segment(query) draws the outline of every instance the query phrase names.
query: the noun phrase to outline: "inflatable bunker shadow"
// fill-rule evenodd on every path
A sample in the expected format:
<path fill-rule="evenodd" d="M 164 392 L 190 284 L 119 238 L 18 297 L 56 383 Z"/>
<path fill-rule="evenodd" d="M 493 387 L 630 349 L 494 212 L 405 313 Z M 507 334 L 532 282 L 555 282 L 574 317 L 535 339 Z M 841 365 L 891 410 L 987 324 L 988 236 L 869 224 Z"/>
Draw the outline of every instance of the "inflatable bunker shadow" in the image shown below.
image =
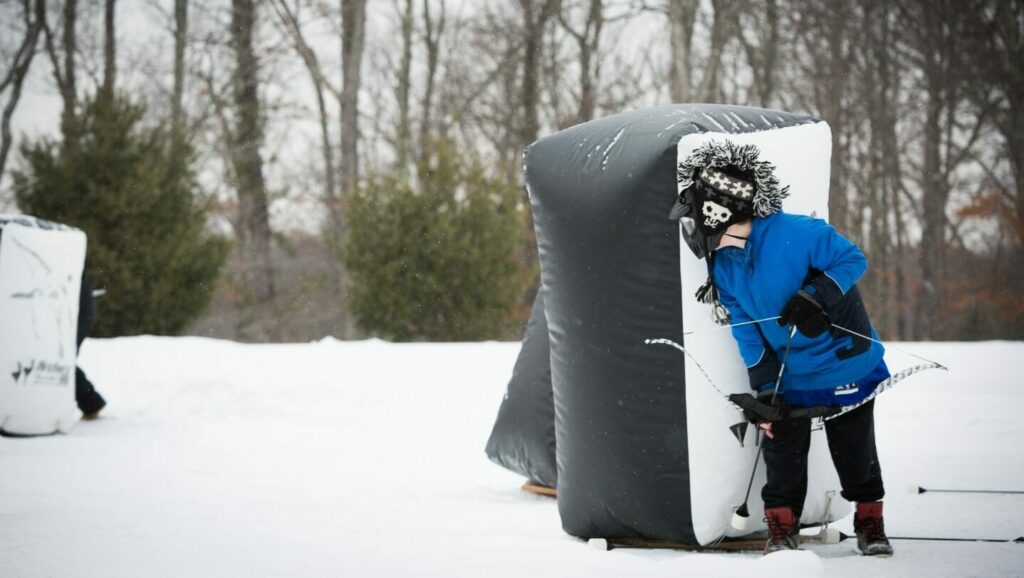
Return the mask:
<path fill-rule="evenodd" d="M 0 215 L 0 357 L 0 434 L 14 436 L 45 435 L 68 431 L 80 416 L 75 399 L 76 342 L 81 279 L 86 251 L 86 236 L 81 230 L 23 215 Z"/>
<path fill-rule="evenodd" d="M 544 483 L 535 473 L 557 462 L 558 507 L 565 532 L 583 538 L 641 538 L 706 545 L 724 536 L 736 536 L 764 529 L 759 491 L 765 480 L 761 464 L 750 499 L 751 524 L 743 532 L 729 527 L 734 509 L 742 503 L 756 451 L 752 427 L 741 446 L 728 428 L 741 417 L 711 386 L 693 362 L 674 348 L 644 343 L 651 338 L 667 338 L 683 344 L 720 388 L 728 392 L 749 392 L 745 368 L 730 332 L 712 323 L 709 308 L 693 297 L 707 275 L 706 264 L 695 257 L 682 239 L 678 223 L 667 219 L 678 192 L 676 166 L 698 146 L 713 139 L 759 146 L 762 158 L 775 164 L 780 182 L 791 187 L 783 210 L 826 218 L 832 133 L 826 123 L 808 116 L 758 108 L 720 105 L 671 105 L 618 114 L 566 129 L 534 142 L 525 152 L 525 178 L 534 217 L 541 267 L 542 289 L 549 358 L 535 352 L 543 327 L 532 318 L 515 373 L 534 375 L 528 388 L 514 376 L 487 449 L 496 462 Z M 807 525 L 841 518 L 851 511 L 842 498 L 822 432 L 815 432 L 809 458 L 809 489 L 801 521 Z M 550 369 L 550 394 L 535 382 Z M 544 442 L 553 428 L 555 448 Z M 533 395 L 532 403 L 516 398 Z"/>

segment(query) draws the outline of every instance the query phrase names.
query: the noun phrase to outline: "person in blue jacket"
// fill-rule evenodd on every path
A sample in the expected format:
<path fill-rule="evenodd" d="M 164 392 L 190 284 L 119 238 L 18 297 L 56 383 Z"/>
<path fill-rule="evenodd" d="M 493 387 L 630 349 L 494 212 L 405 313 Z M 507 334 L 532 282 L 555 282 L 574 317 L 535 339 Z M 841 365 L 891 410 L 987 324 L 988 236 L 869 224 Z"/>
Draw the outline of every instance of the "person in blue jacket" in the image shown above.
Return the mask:
<path fill-rule="evenodd" d="M 785 417 L 790 408 L 851 405 L 866 398 L 889 375 L 877 333 L 873 330 L 856 284 L 868 267 L 862 251 L 822 219 L 781 212 L 782 201 L 788 194 L 788 187 L 781 187 L 770 163 L 760 160 L 757 146 L 711 141 L 678 164 L 679 197 L 669 218 L 682 220 L 684 238 L 693 251 L 708 264 L 708 279 L 696 297 L 712 305 L 717 322 L 730 324 L 758 402 Z M 882 502 L 884 487 L 874 438 L 873 401 L 826 423 L 826 434 L 844 498 L 857 503 L 854 524 L 860 550 L 866 555 L 892 555 L 892 549 L 884 533 Z M 763 451 L 768 477 L 762 492 L 769 532 L 765 553 L 799 547 L 799 520 L 807 489 L 807 457 L 810 441 L 810 418 L 791 417 L 770 421 L 752 409 L 746 415 L 765 431 Z M 780 373 L 780 358 L 788 353 L 777 396 L 773 392 Z M 745 323 L 777 317 L 777 322 Z"/>

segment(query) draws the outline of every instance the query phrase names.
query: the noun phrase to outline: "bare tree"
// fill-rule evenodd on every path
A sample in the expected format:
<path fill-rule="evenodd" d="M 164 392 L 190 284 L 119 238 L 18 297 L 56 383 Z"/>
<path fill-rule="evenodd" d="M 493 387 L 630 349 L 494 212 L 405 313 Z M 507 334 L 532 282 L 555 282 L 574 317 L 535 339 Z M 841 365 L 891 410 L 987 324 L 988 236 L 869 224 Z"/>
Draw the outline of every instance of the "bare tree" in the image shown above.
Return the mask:
<path fill-rule="evenodd" d="M 873 86 L 876 100 L 867 102 L 871 109 L 870 120 L 877 150 L 876 162 L 880 165 L 881 202 L 871 210 L 882 217 L 876 227 L 881 230 L 880 243 L 887 244 L 892 257 L 884 264 L 890 273 L 887 294 L 883 294 L 881 303 L 890 303 L 894 308 L 887 323 L 890 334 L 898 338 L 908 338 L 910 330 L 906 267 L 900 262 L 908 249 L 906 216 L 909 196 L 904 183 L 904 173 L 898 132 L 898 112 L 902 109 L 899 101 L 900 81 L 905 75 L 906 65 L 898 59 L 897 43 L 899 36 L 894 28 L 893 7 L 885 2 L 879 2 L 879 16 L 867 15 L 865 28 L 874 32 L 875 36 L 871 39 L 873 64 L 869 69 L 875 70 L 875 79 L 867 81 Z"/>
<path fill-rule="evenodd" d="M 695 22 L 699 8 L 699 0 L 669 0 L 667 10 L 669 24 L 670 46 L 670 97 L 673 102 L 687 102 L 690 98 L 690 88 L 692 68 L 692 48 Z"/>
<path fill-rule="evenodd" d="M 579 55 L 579 85 L 578 108 L 576 116 L 576 123 L 586 122 L 594 118 L 597 88 L 599 84 L 600 72 L 600 60 L 598 54 L 602 31 L 605 23 L 604 0 L 587 0 L 585 4 L 586 14 L 582 28 L 577 30 L 568 20 L 566 13 L 571 6 L 567 4 L 562 6 L 558 13 L 558 21 L 576 42 Z"/>
<path fill-rule="evenodd" d="M 1024 67 L 1024 3 L 1013 0 L 994 0 L 992 10 L 981 10 L 970 14 L 981 19 L 982 35 L 988 41 L 978 50 L 972 50 L 973 68 L 982 72 L 984 83 L 997 91 L 999 98 L 998 106 L 995 111 L 993 125 L 1003 139 L 1004 153 L 1009 165 L 1013 182 L 1012 189 L 1001 184 L 999 179 L 993 179 L 1005 199 L 1015 208 L 1017 238 L 1024 241 Z"/>
<path fill-rule="evenodd" d="M 710 29 L 710 41 L 709 52 L 704 67 L 704 73 L 696 89 L 695 96 L 699 102 L 717 102 L 719 93 L 721 89 L 721 72 L 723 56 L 727 45 L 736 34 L 736 17 L 743 4 L 743 0 L 711 0 L 712 11 Z"/>
<path fill-rule="evenodd" d="M 676 102 L 718 102 L 722 97 L 722 80 L 725 56 L 729 45 L 738 34 L 739 16 L 750 0 L 709 0 L 710 14 L 705 14 L 700 0 L 667 0 L 666 4 L 654 8 L 643 2 L 638 3 L 641 9 L 661 12 L 667 16 L 670 55 L 669 70 L 669 97 Z M 698 62 L 698 52 L 694 46 L 694 40 L 702 29 L 708 38 L 707 52 L 702 62 Z M 698 79 L 695 74 L 695 70 L 704 70 Z"/>
<path fill-rule="evenodd" d="M 292 41 L 309 74 L 317 101 L 317 106 L 321 144 L 321 154 L 324 164 L 323 202 L 327 210 L 330 226 L 326 229 L 333 246 L 339 241 L 333 236 L 341 231 L 341 209 L 339 200 L 338 179 L 336 172 L 336 148 L 333 143 L 329 127 L 333 121 L 327 107 L 325 93 L 331 94 L 337 102 L 341 103 L 341 93 L 325 76 L 316 53 L 306 39 L 296 12 L 289 4 L 287 0 L 275 0 L 272 4 L 281 24 Z"/>
<path fill-rule="evenodd" d="M 253 297 L 259 303 L 269 302 L 274 297 L 274 282 L 271 259 L 271 234 L 268 211 L 268 198 L 264 176 L 263 160 L 260 151 L 264 139 L 262 115 L 258 91 L 259 79 L 259 63 L 255 53 L 254 36 L 257 23 L 256 0 L 232 0 L 231 41 L 235 59 L 235 68 L 232 79 L 235 120 L 231 134 L 231 159 L 236 179 L 239 214 L 239 245 L 246 262 L 246 280 Z"/>
<path fill-rule="evenodd" d="M 522 97 L 519 76 L 522 71 L 521 54 L 523 39 L 517 32 L 522 25 L 519 7 L 509 8 L 508 4 L 492 3 L 471 19 L 456 23 L 458 27 L 449 40 L 446 67 L 449 77 L 441 87 L 445 95 L 438 101 L 443 110 L 447 108 L 446 118 L 442 121 L 458 131 L 463 143 L 475 143 L 478 148 L 491 147 L 496 162 L 509 179 L 518 179 L 521 168 L 518 162 L 521 153 L 519 133 Z M 466 36 L 459 44 L 459 32 Z"/>
<path fill-rule="evenodd" d="M 8 69 L 0 82 L 0 94 L 7 92 L 7 99 L 0 124 L 0 179 L 3 176 L 7 159 L 13 140 L 11 132 L 11 120 L 20 98 L 24 81 L 29 71 L 45 21 L 46 0 L 36 0 L 34 7 L 29 0 L 22 0 L 23 16 L 25 27 L 24 37 Z"/>
<path fill-rule="evenodd" d="M 47 52 L 51 60 L 53 76 L 62 96 L 63 106 L 61 126 L 65 139 L 65 146 L 73 146 L 77 139 L 76 118 L 77 120 L 76 56 L 78 49 L 76 35 L 76 30 L 78 11 L 77 0 L 65 0 L 63 7 L 63 30 L 61 47 L 64 56 L 63 67 L 59 61 L 59 55 L 54 39 L 54 35 L 45 17 L 45 9 L 43 13 L 43 30 L 45 37 Z"/>
<path fill-rule="evenodd" d="M 982 118 L 977 118 L 973 124 L 958 117 L 964 99 L 965 45 L 965 19 L 960 16 L 963 6 L 952 0 L 931 1 L 921 0 L 907 0 L 901 7 L 901 23 L 909 50 L 917 62 L 921 73 L 920 89 L 924 100 L 924 113 L 918 183 L 921 190 L 921 280 L 923 292 L 918 303 L 917 325 L 919 338 L 930 339 L 939 337 L 945 312 L 944 284 L 947 273 L 945 259 L 949 221 L 946 213 L 953 186 L 953 173 L 965 160 L 982 127 Z M 966 137 L 957 138 L 960 131 L 967 131 Z"/>
<path fill-rule="evenodd" d="M 441 0 L 439 14 L 435 17 L 431 15 L 430 0 L 423 0 L 422 8 L 424 27 L 424 41 L 427 52 L 427 62 L 424 93 L 421 103 L 421 115 L 419 129 L 419 152 L 421 160 L 428 156 L 430 134 L 434 131 L 433 114 L 434 100 L 438 69 L 441 44 L 441 39 L 444 35 L 446 23 L 446 3 Z"/>
<path fill-rule="evenodd" d="M 802 106 L 818 115 L 830 125 L 832 133 L 832 163 L 829 186 L 830 192 L 828 204 L 830 220 L 841 231 L 857 239 L 854 220 L 849 209 L 848 182 L 854 113 L 851 109 L 851 72 L 855 57 L 850 38 L 850 24 L 853 20 L 851 6 L 847 3 L 835 3 L 828 0 L 803 0 L 794 4 L 790 16 L 793 20 L 794 31 L 801 78 L 810 79 L 809 94 L 798 95 Z"/>
<path fill-rule="evenodd" d="M 866 0 L 859 5 L 855 27 L 861 32 L 855 39 L 865 63 L 858 70 L 858 98 L 866 126 L 867 136 L 863 138 L 863 169 L 854 173 L 861 212 L 867 212 L 869 228 L 864 249 L 871 255 L 873 274 L 866 279 L 865 287 L 871 294 L 875 310 L 883 313 L 875 319 L 879 330 L 891 338 L 908 336 L 909 305 L 914 299 L 907 293 L 905 264 L 900 261 L 906 247 L 906 192 L 903 183 L 901 156 L 897 135 L 900 79 L 906 76 L 906 65 L 896 58 L 899 37 L 894 30 L 895 11 L 891 3 L 880 0 Z"/>
<path fill-rule="evenodd" d="M 772 106 L 777 86 L 777 68 L 781 43 L 779 0 L 761 0 L 746 9 L 736 10 L 736 35 L 744 50 L 752 77 L 752 86 L 757 97 L 756 102 L 763 107 Z"/>

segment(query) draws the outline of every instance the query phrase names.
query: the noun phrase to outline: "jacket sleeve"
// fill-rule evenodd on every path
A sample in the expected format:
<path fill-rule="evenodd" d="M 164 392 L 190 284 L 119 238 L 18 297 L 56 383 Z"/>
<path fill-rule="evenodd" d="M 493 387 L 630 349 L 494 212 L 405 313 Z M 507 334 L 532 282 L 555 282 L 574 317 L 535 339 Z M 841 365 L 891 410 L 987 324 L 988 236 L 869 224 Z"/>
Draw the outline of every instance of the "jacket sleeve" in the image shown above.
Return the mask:
<path fill-rule="evenodd" d="M 837 232 L 831 225 L 820 219 L 812 219 L 810 227 L 810 266 L 822 273 L 809 280 L 804 289 L 825 307 L 830 307 L 840 300 L 861 277 L 867 269 L 867 260 L 861 250 L 853 243 Z"/>
<path fill-rule="evenodd" d="M 735 326 L 735 324 L 752 321 L 751 317 L 741 307 L 725 285 L 716 282 L 720 301 L 726 307 L 730 314 L 733 335 L 737 343 L 742 357 L 747 367 L 749 382 L 752 389 L 758 391 L 765 385 L 773 385 L 778 373 L 778 366 L 775 354 L 766 344 L 755 324 L 750 324 Z"/>

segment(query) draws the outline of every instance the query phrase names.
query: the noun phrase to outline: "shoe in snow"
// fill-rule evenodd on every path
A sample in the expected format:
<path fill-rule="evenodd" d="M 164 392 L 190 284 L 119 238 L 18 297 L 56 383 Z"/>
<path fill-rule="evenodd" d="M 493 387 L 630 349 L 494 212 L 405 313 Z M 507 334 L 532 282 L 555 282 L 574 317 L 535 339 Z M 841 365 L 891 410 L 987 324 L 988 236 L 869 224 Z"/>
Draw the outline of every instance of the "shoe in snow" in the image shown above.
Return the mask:
<path fill-rule="evenodd" d="M 83 400 L 79 400 L 78 406 L 83 415 L 81 419 L 87 421 L 98 419 L 101 410 L 105 408 L 106 404 L 105 400 L 94 389 Z"/>
<path fill-rule="evenodd" d="M 886 557 L 893 555 L 893 549 L 885 534 L 882 512 L 884 504 L 880 501 L 872 502 L 858 503 L 854 521 L 854 527 L 857 539 L 858 548 L 863 555 Z"/>
<path fill-rule="evenodd" d="M 106 405 L 105 399 L 98 393 L 89 379 L 81 369 L 76 367 L 75 386 L 75 398 L 77 406 L 83 415 L 82 419 L 87 420 L 96 419 L 101 411 Z"/>
<path fill-rule="evenodd" d="M 785 550 L 796 550 L 799 546 L 799 525 L 792 509 L 787 507 L 777 507 L 765 509 L 765 520 L 768 526 L 769 537 L 764 549 L 766 555 L 775 552 Z"/>

